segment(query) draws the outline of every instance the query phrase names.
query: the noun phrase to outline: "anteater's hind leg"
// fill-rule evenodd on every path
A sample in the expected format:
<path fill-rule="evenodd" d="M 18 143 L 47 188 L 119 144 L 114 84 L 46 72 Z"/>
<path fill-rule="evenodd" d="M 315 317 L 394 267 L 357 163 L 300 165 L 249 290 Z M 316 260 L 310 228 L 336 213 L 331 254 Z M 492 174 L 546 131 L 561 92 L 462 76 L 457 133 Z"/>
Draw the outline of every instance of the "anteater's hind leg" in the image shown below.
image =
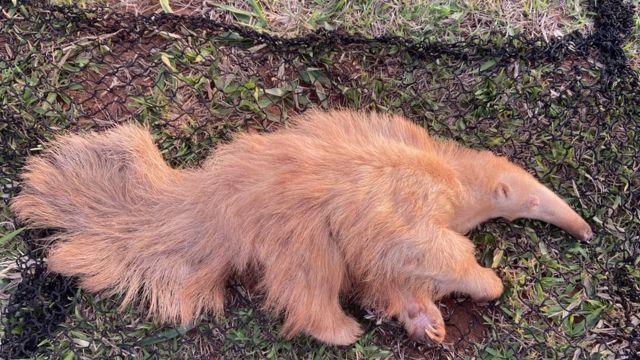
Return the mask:
<path fill-rule="evenodd" d="M 230 265 L 217 259 L 213 259 L 206 264 L 196 269 L 191 276 L 187 279 L 184 287 L 180 289 L 179 295 L 180 311 L 180 315 L 183 325 L 185 325 L 185 319 L 190 319 L 194 320 L 202 313 L 211 313 L 218 317 L 224 315 L 224 309 L 226 290 L 226 283 L 230 274 Z"/>
<path fill-rule="evenodd" d="M 339 303 L 339 296 L 345 274 L 344 264 L 340 252 L 330 240 L 328 234 L 313 234 L 314 240 L 307 242 L 299 241 L 308 245 L 282 249 L 278 252 L 273 249 L 263 257 L 265 273 L 263 279 L 263 285 L 266 289 L 266 306 L 284 312 L 286 317 L 282 330 L 282 334 L 289 337 L 302 333 L 312 336 L 325 343 L 336 345 L 346 345 L 354 343 L 362 332 L 359 323 L 344 312 Z M 296 235 L 309 236 L 307 231 L 304 235 Z"/>

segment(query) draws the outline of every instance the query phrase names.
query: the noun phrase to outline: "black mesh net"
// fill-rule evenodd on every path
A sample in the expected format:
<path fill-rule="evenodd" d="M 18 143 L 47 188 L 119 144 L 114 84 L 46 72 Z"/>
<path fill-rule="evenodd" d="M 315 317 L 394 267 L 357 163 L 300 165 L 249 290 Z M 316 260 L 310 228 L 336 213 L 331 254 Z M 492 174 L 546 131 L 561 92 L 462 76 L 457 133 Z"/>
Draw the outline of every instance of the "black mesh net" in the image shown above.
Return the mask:
<path fill-rule="evenodd" d="M 149 123 L 167 160 L 175 167 L 195 166 L 219 141 L 227 141 L 235 131 L 274 131 L 306 109 L 343 107 L 399 113 L 424 126 L 430 133 L 505 155 L 532 172 L 565 199 L 593 225 L 597 235 L 589 244 L 579 243 L 554 227 L 535 221 L 491 222 L 472 232 L 481 264 L 495 267 L 508 289 L 499 301 L 485 306 L 463 299 L 447 299 L 440 304 L 449 332 L 444 346 L 413 343 L 394 320 L 380 320 L 367 309 L 345 304 L 368 331 L 353 348 L 328 347 L 301 336 L 286 342 L 277 335 L 280 320 L 259 310 L 260 294 L 251 289 L 251 279 L 239 279 L 229 284 L 229 304 L 225 319 L 204 318 L 191 328 L 162 328 L 144 319 L 144 309 L 132 308 L 123 313 L 117 311 L 118 298 L 101 298 L 77 289 L 73 280 L 46 273 L 46 252 L 33 241 L 47 234 L 25 230 L 9 241 L 16 246 L 17 268 L 21 278 L 3 305 L 1 356 L 8 358 L 37 357 L 67 358 L 349 358 L 473 356 L 500 358 L 639 358 L 640 350 L 639 234 L 640 100 L 637 72 L 628 65 L 624 49 L 634 27 L 634 6 L 621 1 L 599 1 L 588 4 L 595 20 L 592 33 L 576 32 L 551 40 L 496 34 L 488 39 L 472 38 L 456 43 L 442 43 L 425 34 L 423 42 L 394 37 L 369 38 L 340 32 L 321 31 L 298 38 L 282 38 L 197 17 L 166 15 L 136 16 L 102 7 L 87 9 L 53 6 L 46 3 L 2 0 L 0 22 L 0 177 L 4 206 L 19 189 L 18 176 L 27 154 L 37 154 L 44 140 L 63 132 L 102 129 L 124 121 Z"/>

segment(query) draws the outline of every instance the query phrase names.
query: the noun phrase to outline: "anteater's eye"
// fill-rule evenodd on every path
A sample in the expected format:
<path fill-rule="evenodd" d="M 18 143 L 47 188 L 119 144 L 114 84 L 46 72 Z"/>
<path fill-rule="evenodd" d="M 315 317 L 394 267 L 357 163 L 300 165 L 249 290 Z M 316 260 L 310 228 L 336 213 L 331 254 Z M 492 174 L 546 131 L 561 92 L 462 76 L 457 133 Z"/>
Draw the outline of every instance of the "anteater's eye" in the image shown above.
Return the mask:
<path fill-rule="evenodd" d="M 539 198 L 533 195 L 531 195 L 529 199 L 528 207 L 532 208 L 536 207 L 540 205 L 540 201 Z"/>

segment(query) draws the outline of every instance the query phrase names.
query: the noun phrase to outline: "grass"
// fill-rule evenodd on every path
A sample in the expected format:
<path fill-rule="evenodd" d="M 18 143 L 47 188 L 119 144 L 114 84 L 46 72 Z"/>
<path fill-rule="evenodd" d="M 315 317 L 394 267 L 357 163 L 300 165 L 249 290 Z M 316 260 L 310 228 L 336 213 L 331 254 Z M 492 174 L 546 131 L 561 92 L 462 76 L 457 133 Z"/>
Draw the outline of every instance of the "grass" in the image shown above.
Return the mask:
<path fill-rule="evenodd" d="M 426 32 L 436 35 L 446 34 L 450 38 L 480 34 L 490 29 L 507 33 L 526 32 L 547 37 L 564 34 L 576 29 L 582 29 L 589 26 L 582 3 L 578 1 L 569 1 L 562 3 L 534 0 L 525 0 L 509 2 L 468 0 L 460 1 L 377 1 L 281 1 L 275 0 L 253 1 L 206 1 L 202 2 L 174 0 L 170 2 L 174 12 L 181 14 L 196 14 L 213 18 L 239 22 L 250 27 L 287 36 L 294 36 L 321 29 L 331 30 L 337 28 L 354 30 L 373 36 L 392 34 L 403 36 L 411 36 Z M 137 13 L 159 12 L 161 8 L 159 1 L 139 0 L 111 2 L 125 11 Z"/>
<path fill-rule="evenodd" d="M 105 3 L 119 11 L 141 14 L 168 12 L 185 15 L 195 15 L 229 23 L 238 23 L 253 29 L 287 37 L 299 36 L 322 29 L 326 30 L 341 29 L 370 36 L 393 35 L 418 39 L 422 39 L 426 34 L 433 39 L 449 41 L 460 41 L 472 36 L 486 37 L 495 32 L 506 34 L 525 34 L 551 39 L 575 31 L 590 32 L 593 25 L 585 2 L 580 0 L 558 1 L 535 0 L 501 1 L 462 0 L 458 1 L 445 0 L 389 1 L 378 0 L 358 1 L 284 1 L 280 0 L 242 1 L 144 0 L 83 0 L 75 2 L 68 0 L 51 0 L 59 4 L 75 4 L 83 9 L 92 4 Z M 640 51 L 638 37 L 640 33 L 640 20 L 636 16 L 633 35 L 623 48 L 635 69 L 640 69 Z"/>
<path fill-rule="evenodd" d="M 45 140 L 60 132 L 103 128 L 117 121 L 132 120 L 150 124 L 165 158 L 176 167 L 196 166 L 213 146 L 240 131 L 271 131 L 285 125 L 288 118 L 309 108 L 341 106 L 400 113 L 425 126 L 431 133 L 504 154 L 529 169 L 578 209 L 596 228 L 598 236 L 591 244 L 577 243 L 555 228 L 534 221 L 490 222 L 472 233 L 481 263 L 496 268 L 508 288 L 497 303 L 479 307 L 468 302 L 446 301 L 441 306 L 450 325 L 474 324 L 474 329 L 447 329 L 453 336 L 443 348 L 413 344 L 394 321 L 384 320 L 347 302 L 346 306 L 368 330 L 355 346 L 343 348 L 327 347 L 303 336 L 288 341 L 277 336 L 280 319 L 259 310 L 260 294 L 238 285 L 230 288 L 228 314 L 222 319 L 204 318 L 192 328 L 161 327 L 145 320 L 142 310 L 133 307 L 117 312 L 118 298 L 103 298 L 80 291 L 70 295 L 69 316 L 38 347 L 39 358 L 51 352 L 60 358 L 196 358 L 206 355 L 222 358 L 269 358 L 342 359 L 474 357 L 481 358 L 611 358 L 634 352 L 631 335 L 640 320 L 637 294 L 640 277 L 637 242 L 640 220 L 634 205 L 638 186 L 637 157 L 640 152 L 640 130 L 633 120 L 634 92 L 612 89 L 613 99 L 601 98 L 594 89 L 601 70 L 595 58 L 572 56 L 557 62 L 500 61 L 497 57 L 485 56 L 464 61 L 443 54 L 422 60 L 392 45 L 333 47 L 301 47 L 291 50 L 274 50 L 230 32 L 192 30 L 188 21 L 141 39 L 120 38 L 115 30 L 91 36 L 85 28 L 57 17 L 32 22 L 4 23 L 0 39 L 10 40 L 14 50 L 0 49 L 0 118 L 16 116 L 14 121 L 0 122 L 2 198 L 8 198 L 15 189 L 18 169 L 27 153 L 37 153 Z M 218 17 L 265 32 L 293 36 L 320 29 L 340 28 L 376 36 L 386 32 L 419 39 L 425 31 L 431 37 L 451 41 L 473 35 L 500 45 L 506 33 L 529 32 L 549 37 L 560 31 L 589 28 L 588 16 L 572 2 L 559 12 L 557 3 L 537 1 L 515 2 L 508 8 L 495 2 L 425 2 L 393 4 L 378 2 L 255 2 L 239 3 L 171 1 L 172 10 Z M 0 296 L 3 306 L 21 279 L 13 261 L 26 251 L 8 208 L 0 204 Z M 159 11 L 157 2 L 129 2 L 117 11 Z M 8 7 L 7 15 L 46 17 L 47 13 Z M 632 55 L 635 44 L 625 49 Z"/>

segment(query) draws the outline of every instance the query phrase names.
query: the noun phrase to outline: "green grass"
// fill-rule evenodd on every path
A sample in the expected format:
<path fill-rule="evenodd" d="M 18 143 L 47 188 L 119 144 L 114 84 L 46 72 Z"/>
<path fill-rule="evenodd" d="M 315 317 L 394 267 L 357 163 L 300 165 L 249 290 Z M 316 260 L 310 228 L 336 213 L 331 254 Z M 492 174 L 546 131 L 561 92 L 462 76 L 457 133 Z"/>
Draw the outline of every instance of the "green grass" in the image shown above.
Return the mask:
<path fill-rule="evenodd" d="M 496 32 L 506 34 L 525 34 L 547 38 L 564 35 L 576 30 L 590 32 L 592 25 L 585 1 L 575 0 L 563 2 L 532 0 L 523 0 L 510 2 L 469 0 L 423 0 L 412 2 L 392 2 L 380 0 L 354 1 L 304 1 L 288 2 L 280 0 L 222 1 L 195 2 L 178 0 L 83 0 L 79 1 L 61 0 L 50 0 L 55 4 L 67 5 L 74 4 L 82 8 L 98 4 L 107 4 L 121 11 L 145 14 L 163 12 L 202 15 L 218 20 L 237 23 L 253 29 L 287 37 L 297 36 L 322 29 L 329 30 L 340 29 L 369 36 L 394 35 L 418 39 L 426 38 L 449 41 L 463 40 L 471 36 L 487 37 Z M 638 38 L 640 31 L 640 20 L 636 16 L 633 35 L 624 48 L 634 69 L 640 69 L 640 51 Z"/>
<path fill-rule="evenodd" d="M 638 187 L 636 157 L 640 150 L 640 140 L 631 125 L 620 124 L 631 116 L 620 111 L 606 112 L 607 100 L 579 90 L 595 86 L 600 69 L 593 59 L 575 59 L 580 69 L 567 64 L 517 62 L 505 65 L 490 57 L 461 63 L 448 55 L 421 61 L 393 46 L 352 47 L 335 52 L 328 48 L 300 48 L 285 58 L 231 32 L 201 34 L 180 26 L 149 40 L 152 45 L 130 50 L 128 43 L 87 37 L 69 47 L 80 29 L 59 19 L 32 25 L 10 26 L 4 34 L 19 45 L 8 61 L 0 61 L 0 115 L 19 115 L 20 122 L 2 123 L 1 183 L 8 192 L 15 184 L 17 168 L 28 152 L 37 153 L 43 141 L 62 131 L 98 129 L 124 119 L 150 124 L 165 158 L 176 167 L 196 166 L 217 143 L 228 140 L 237 131 L 270 131 L 285 125 L 289 117 L 310 107 L 328 108 L 338 106 L 403 113 L 438 136 L 453 138 L 469 146 L 504 153 L 536 174 L 543 182 L 563 196 L 595 226 L 599 237 L 591 244 L 579 244 L 558 229 L 533 221 L 491 222 L 472 233 L 481 263 L 496 268 L 507 288 L 504 296 L 492 306 L 446 305 L 454 310 L 449 320 L 462 313 L 482 324 L 488 335 L 469 344 L 449 344 L 444 347 L 419 346 L 407 340 L 396 322 L 379 319 L 354 305 L 346 306 L 368 330 L 355 346 L 343 348 L 328 347 L 302 336 L 288 341 L 277 336 L 281 318 L 259 311 L 260 295 L 240 288 L 230 293 L 230 307 L 224 319 L 205 318 L 190 329 L 157 326 L 145 319 L 143 311 L 133 307 L 120 314 L 117 310 L 118 298 L 102 298 L 80 291 L 74 294 L 69 316 L 52 335 L 38 346 L 42 358 L 48 350 L 63 358 L 196 358 L 207 353 L 226 358 L 368 359 L 476 356 L 480 358 L 609 358 L 613 350 L 625 348 L 623 334 L 631 334 L 639 319 L 630 316 L 640 305 L 623 301 L 640 281 L 639 260 L 629 260 L 640 223 L 630 190 Z M 289 35 L 338 27 L 371 35 L 387 29 L 398 35 L 417 37 L 424 29 L 437 38 L 454 40 L 472 33 L 500 44 L 504 37 L 491 31 L 518 33 L 528 28 L 505 18 L 505 10 L 490 2 L 437 2 L 394 6 L 373 2 L 311 2 L 295 11 L 309 15 L 299 22 L 282 8 L 283 3 L 265 1 L 242 4 L 212 4 L 239 23 L 270 32 Z M 19 281 L 11 262 L 25 251 L 6 205 L 0 207 L 0 298 L 5 299 Z M 528 0 L 526 11 L 540 17 L 555 4 Z M 581 28 L 588 22 L 583 12 L 570 14 L 570 28 Z M 493 23 L 470 30 L 465 23 L 488 15 Z M 285 27 L 273 19 L 278 12 L 292 19 Z M 617 104 L 634 100 L 628 93 L 617 93 Z M 174 11 L 180 11 L 179 2 L 170 2 Z M 10 14 L 30 11 L 7 9 Z"/>
<path fill-rule="evenodd" d="M 587 21 L 578 2 L 569 2 L 566 7 L 544 1 L 518 1 L 506 4 L 498 1 L 437 1 L 391 2 L 370 0 L 359 2 L 336 1 L 320 2 L 305 2 L 293 5 L 280 1 L 262 1 L 268 21 L 266 28 L 276 32 L 290 34 L 302 33 L 321 28 L 329 30 L 336 28 L 351 29 L 374 36 L 388 34 L 404 36 L 415 36 L 421 33 L 428 33 L 448 39 L 458 38 L 462 36 L 479 35 L 492 30 L 513 34 L 517 32 L 530 31 L 552 35 L 556 29 L 563 33 L 586 26 Z M 253 16 L 248 19 L 237 19 L 252 24 Z M 244 7 L 241 1 L 237 6 Z M 232 9 L 225 8 L 232 13 Z"/>
<path fill-rule="evenodd" d="M 511 34 L 522 33 L 551 37 L 589 28 L 590 24 L 583 1 L 575 0 L 560 3 L 551 1 L 523 0 L 510 2 L 469 0 L 452 1 L 448 0 L 423 0 L 408 2 L 393 2 L 378 0 L 356 1 L 302 1 L 290 2 L 278 0 L 264 0 L 234 1 L 217 0 L 197 3 L 179 0 L 84 0 L 76 4 L 82 7 L 98 3 L 107 3 L 122 11 L 141 13 L 168 12 L 205 15 L 217 19 L 236 22 L 248 27 L 285 36 L 296 36 L 320 29 L 331 30 L 338 28 L 374 36 L 393 34 L 408 37 L 419 37 L 426 33 L 438 39 L 461 39 L 472 35 L 481 36 L 493 31 Z M 57 4 L 72 4 L 67 0 L 50 0 Z"/>

